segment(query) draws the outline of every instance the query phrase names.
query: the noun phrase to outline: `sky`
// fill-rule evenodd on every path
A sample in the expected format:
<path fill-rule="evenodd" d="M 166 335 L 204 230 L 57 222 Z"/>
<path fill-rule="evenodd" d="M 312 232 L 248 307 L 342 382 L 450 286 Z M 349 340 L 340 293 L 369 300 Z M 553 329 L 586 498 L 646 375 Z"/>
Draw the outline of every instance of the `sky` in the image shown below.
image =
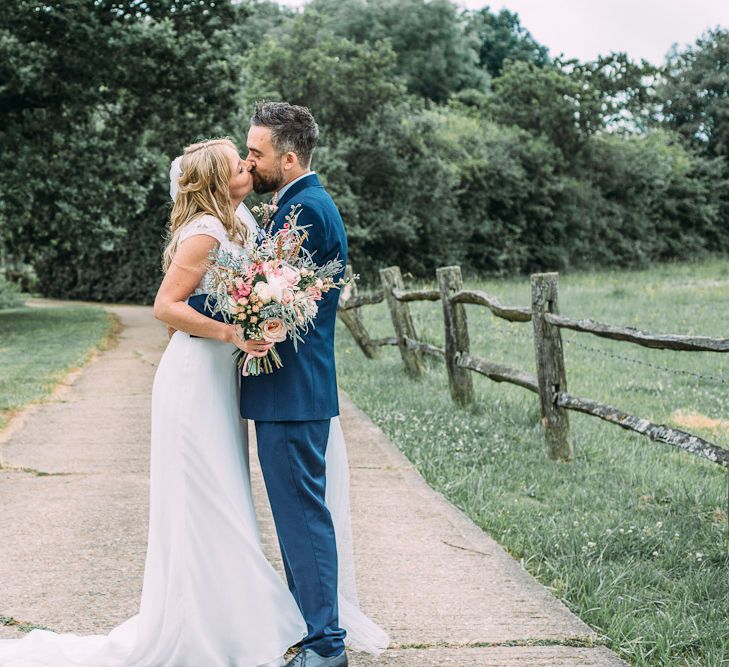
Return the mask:
<path fill-rule="evenodd" d="M 657 65 L 662 63 L 666 54 L 674 43 L 684 46 L 693 43 L 706 29 L 718 26 L 729 28 L 729 0 L 491 0 L 462 0 L 456 4 L 471 9 L 479 9 L 489 5 L 494 12 L 505 8 L 519 15 L 523 26 L 555 56 L 561 54 L 584 61 L 612 51 L 625 51 L 634 60 L 645 59 Z M 302 6 L 306 0 L 282 0 L 288 6 Z"/>

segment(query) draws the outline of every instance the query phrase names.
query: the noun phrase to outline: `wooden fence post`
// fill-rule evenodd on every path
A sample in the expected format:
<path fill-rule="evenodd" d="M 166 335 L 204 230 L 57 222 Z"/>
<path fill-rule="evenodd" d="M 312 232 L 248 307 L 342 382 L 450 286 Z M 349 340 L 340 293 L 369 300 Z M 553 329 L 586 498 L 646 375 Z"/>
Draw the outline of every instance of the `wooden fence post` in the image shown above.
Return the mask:
<path fill-rule="evenodd" d="M 408 304 L 397 300 L 393 293 L 393 289 L 403 289 L 404 285 L 400 269 L 396 266 L 380 270 L 380 275 L 386 300 L 390 311 L 392 321 L 402 358 L 408 373 L 414 377 L 420 377 L 424 371 L 424 364 L 420 350 L 409 348 L 407 344 L 408 339 L 417 340 L 417 337 Z"/>
<path fill-rule="evenodd" d="M 367 358 L 372 359 L 376 357 L 379 350 L 373 343 L 362 321 L 359 308 L 353 308 L 348 310 L 342 310 L 338 311 L 338 316 L 348 329 L 354 340 Z M 356 297 L 358 292 L 357 282 L 353 280 L 350 284 L 349 298 Z M 345 272 L 345 278 L 351 280 L 353 276 L 353 270 L 351 265 L 347 265 Z M 342 300 L 340 294 L 340 302 L 343 304 L 347 302 Z"/>
<path fill-rule="evenodd" d="M 466 313 L 464 304 L 451 304 L 451 298 L 454 294 L 462 289 L 462 279 L 460 266 L 440 267 L 436 272 L 442 302 L 445 332 L 445 357 L 450 391 L 453 401 L 461 405 L 466 405 L 473 402 L 473 381 L 469 370 L 458 366 L 458 360 L 460 353 L 469 353 L 469 338 Z"/>
<path fill-rule="evenodd" d="M 558 314 L 558 273 L 544 273 L 531 275 L 532 297 L 532 315 L 537 372 L 542 418 L 548 455 L 550 459 L 567 461 L 573 458 L 573 451 L 569 435 L 569 423 L 567 411 L 555 403 L 556 393 L 567 391 L 566 375 L 562 342 L 560 329 L 546 321 L 544 314 L 548 312 Z"/>

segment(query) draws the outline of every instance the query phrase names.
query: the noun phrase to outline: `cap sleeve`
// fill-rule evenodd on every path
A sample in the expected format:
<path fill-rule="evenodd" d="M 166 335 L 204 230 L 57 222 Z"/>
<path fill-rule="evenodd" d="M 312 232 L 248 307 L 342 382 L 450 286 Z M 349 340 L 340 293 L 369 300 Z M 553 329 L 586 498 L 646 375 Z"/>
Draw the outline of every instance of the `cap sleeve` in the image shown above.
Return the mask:
<path fill-rule="evenodd" d="M 206 235 L 215 238 L 219 243 L 224 244 L 227 239 L 227 234 L 220 220 L 212 215 L 204 215 L 199 218 L 187 224 L 180 234 L 179 240 L 181 242 L 195 235 Z"/>

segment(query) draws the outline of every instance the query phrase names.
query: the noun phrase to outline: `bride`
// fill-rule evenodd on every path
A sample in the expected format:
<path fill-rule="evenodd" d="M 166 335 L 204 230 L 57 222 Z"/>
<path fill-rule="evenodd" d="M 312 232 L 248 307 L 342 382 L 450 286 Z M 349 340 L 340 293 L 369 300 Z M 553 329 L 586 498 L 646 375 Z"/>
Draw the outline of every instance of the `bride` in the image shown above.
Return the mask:
<path fill-rule="evenodd" d="M 155 316 L 176 329 L 162 357 L 155 376 L 152 394 L 149 533 L 140 612 L 105 635 L 80 636 L 35 629 L 22 639 L 0 641 L 0 667 L 270 667 L 281 665 L 284 652 L 307 635 L 307 627 L 291 593 L 262 551 L 251 490 L 246 425 L 238 418 L 237 369 L 231 354 L 237 347 L 254 356 L 264 356 L 269 346 L 259 341 L 243 341 L 233 326 L 204 317 L 186 304 L 188 297 L 208 290 L 208 254 L 218 246 L 234 253 L 257 227 L 241 201 L 253 190 L 249 164 L 240 158 L 235 145 L 227 139 L 217 139 L 191 145 L 173 165 L 172 190 L 176 195 L 170 223 L 170 241 L 164 252 L 165 275 L 155 302 Z M 387 646 L 388 636 L 359 610 L 354 575 L 349 504 L 349 477 L 345 443 L 337 417 L 331 425 L 327 454 L 327 503 L 333 518 L 339 559 L 339 602 L 341 623 L 351 647 L 377 654 Z M 245 220 L 234 214 L 238 206 Z"/>

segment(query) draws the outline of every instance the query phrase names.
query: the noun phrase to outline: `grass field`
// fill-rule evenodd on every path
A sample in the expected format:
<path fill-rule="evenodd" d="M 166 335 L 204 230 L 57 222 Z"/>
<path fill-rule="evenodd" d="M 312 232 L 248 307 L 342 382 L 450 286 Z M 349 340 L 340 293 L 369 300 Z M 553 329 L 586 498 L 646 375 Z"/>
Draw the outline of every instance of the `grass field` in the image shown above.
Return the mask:
<path fill-rule="evenodd" d="M 0 430 L 4 427 L 14 412 L 29 403 L 43 399 L 70 370 L 83 364 L 91 352 L 109 336 L 113 328 L 114 321 L 104 310 L 96 307 L 65 306 L 45 308 L 28 307 L 0 310 Z"/>
<path fill-rule="evenodd" d="M 369 414 L 416 465 L 428 482 L 464 511 L 604 638 L 605 643 L 633 665 L 692 665 L 710 667 L 729 664 L 729 547 L 727 519 L 727 472 L 712 464 L 588 416 L 569 413 L 577 460 L 568 464 L 549 461 L 545 455 L 536 394 L 474 375 L 477 400 L 473 408 L 456 409 L 450 400 L 443 362 L 431 361 L 426 376 L 417 382 L 406 378 L 397 348 L 384 348 L 376 361 L 365 359 L 340 321 L 337 336 L 339 385 Z M 656 422 L 676 425 L 729 447 L 729 355 L 652 350 L 563 330 L 569 393 L 599 400 Z M 714 260 L 698 264 L 665 265 L 644 271 L 562 275 L 560 279 L 560 313 L 632 326 L 655 332 L 729 337 L 729 262 Z M 534 354 L 530 323 L 509 323 L 492 316 L 486 308 L 467 306 L 472 353 L 534 373 Z M 508 305 L 530 305 L 529 278 L 465 282 L 467 287 L 483 289 Z M 416 303 L 412 309 L 419 338 L 442 345 L 442 319 L 440 303 Z M 386 305 L 364 307 L 363 319 L 373 337 L 393 335 Z M 699 379 L 680 370 L 710 376 Z"/>

